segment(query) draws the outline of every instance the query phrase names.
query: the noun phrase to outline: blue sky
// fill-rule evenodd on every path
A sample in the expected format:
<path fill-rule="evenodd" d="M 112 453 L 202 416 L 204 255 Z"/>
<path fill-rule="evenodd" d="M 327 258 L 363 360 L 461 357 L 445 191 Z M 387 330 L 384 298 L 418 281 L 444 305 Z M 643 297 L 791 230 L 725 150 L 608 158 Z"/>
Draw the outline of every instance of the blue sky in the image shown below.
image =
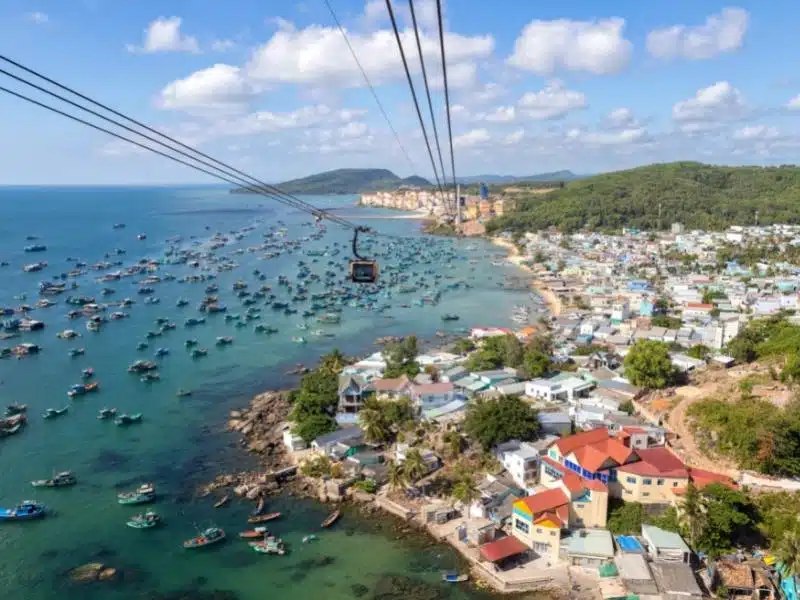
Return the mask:
<path fill-rule="evenodd" d="M 502 173 L 522 175 L 564 169 L 588 173 L 681 159 L 728 164 L 792 164 L 800 145 L 800 76 L 796 72 L 800 51 L 796 42 L 800 13 L 787 1 L 722 3 L 675 0 L 669 3 L 572 1 L 560 3 L 452 0 L 445 3 L 446 43 L 452 99 L 457 174 Z M 4 0 L 0 5 L 0 47 L 5 54 L 266 180 L 277 181 L 338 167 L 387 167 L 404 176 L 413 172 L 431 178 L 432 172 L 407 88 L 383 0 L 331 0 L 410 157 L 409 164 L 372 99 L 323 0 L 213 2 L 156 0 Z M 0 94 L 0 184 L 209 182 L 205 177 Z M 442 144 L 446 142 L 434 0 L 415 0 Z M 408 2 L 393 0 L 422 101 L 418 58 L 408 26 Z M 22 91 L 23 87 L 2 77 L 4 86 Z"/>

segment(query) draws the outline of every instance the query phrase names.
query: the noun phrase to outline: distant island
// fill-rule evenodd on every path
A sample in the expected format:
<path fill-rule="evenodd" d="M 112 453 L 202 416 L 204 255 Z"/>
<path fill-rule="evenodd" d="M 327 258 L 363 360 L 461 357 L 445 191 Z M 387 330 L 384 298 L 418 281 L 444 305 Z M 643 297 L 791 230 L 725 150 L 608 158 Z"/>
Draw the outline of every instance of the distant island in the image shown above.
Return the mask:
<path fill-rule="evenodd" d="M 559 171 L 523 176 L 488 174 L 469 176 L 462 176 L 458 177 L 458 182 L 462 184 L 473 184 L 477 183 L 496 184 L 506 184 L 530 182 L 552 182 L 569 181 L 582 178 L 584 176 L 576 174 L 568 170 Z"/>
<path fill-rule="evenodd" d="M 338 169 L 284 182 L 276 185 L 286 193 L 315 195 L 330 194 L 355 194 L 368 192 L 394 190 L 404 186 L 415 187 L 428 187 L 432 184 L 427 180 L 418 176 L 411 176 L 403 179 L 387 169 Z M 254 193 L 249 188 L 234 188 L 231 193 Z"/>
<path fill-rule="evenodd" d="M 487 233 L 506 231 L 519 233 L 544 229 L 553 226 L 567 233 L 586 228 L 592 230 L 618 230 L 624 227 L 646 230 L 668 229 L 673 222 L 680 222 L 688 229 L 718 230 L 733 225 L 774 224 L 800 224 L 800 168 L 792 165 L 769 167 L 742 167 L 714 166 L 691 161 L 650 165 L 633 169 L 601 174 L 569 182 L 546 193 L 534 192 L 518 194 L 513 208 L 486 224 Z"/>

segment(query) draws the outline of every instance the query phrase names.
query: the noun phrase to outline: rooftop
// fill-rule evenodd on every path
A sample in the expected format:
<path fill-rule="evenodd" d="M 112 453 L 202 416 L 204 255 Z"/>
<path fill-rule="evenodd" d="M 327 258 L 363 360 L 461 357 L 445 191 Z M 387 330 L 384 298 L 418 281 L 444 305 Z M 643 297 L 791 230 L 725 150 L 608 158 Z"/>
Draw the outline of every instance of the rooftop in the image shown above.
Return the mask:
<path fill-rule="evenodd" d="M 606 558 L 610 559 L 614 557 L 614 547 L 611 533 L 604 529 L 584 529 L 572 533 L 568 538 L 568 551 L 570 555 L 580 555 Z"/>
<path fill-rule="evenodd" d="M 664 563 L 653 563 L 652 566 L 653 573 L 661 590 L 666 594 L 679 594 L 682 596 L 688 596 L 700 598 L 702 596 L 702 592 L 695 578 L 693 571 L 689 566 L 683 563 Z"/>
<path fill-rule="evenodd" d="M 524 543 L 513 536 L 508 536 L 483 545 L 480 549 L 481 556 L 486 560 L 492 562 L 496 562 L 512 556 L 525 552 L 529 549 Z"/>
<path fill-rule="evenodd" d="M 679 550 L 683 552 L 691 552 L 691 550 L 679 534 L 673 532 L 667 531 L 652 525 L 642 524 L 642 535 L 659 550 Z"/>
<path fill-rule="evenodd" d="M 622 554 L 616 557 L 615 562 L 618 568 L 621 577 L 625 580 L 633 580 L 637 581 L 652 580 L 653 577 L 643 555 L 632 553 Z"/>

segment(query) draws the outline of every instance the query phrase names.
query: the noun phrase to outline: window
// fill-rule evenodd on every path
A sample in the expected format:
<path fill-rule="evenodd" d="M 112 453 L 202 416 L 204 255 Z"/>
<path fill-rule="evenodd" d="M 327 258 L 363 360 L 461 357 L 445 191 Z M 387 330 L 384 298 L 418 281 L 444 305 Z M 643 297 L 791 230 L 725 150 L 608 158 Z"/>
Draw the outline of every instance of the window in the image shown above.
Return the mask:
<path fill-rule="evenodd" d="M 673 487 L 678 487 L 679 483 L 680 482 L 675 481 L 674 483 L 673 481 Z"/>
<path fill-rule="evenodd" d="M 650 495 L 650 493 L 648 492 L 643 492 L 642 495 L 644 497 L 646 497 Z"/>
<path fill-rule="evenodd" d="M 645 485 L 652 485 L 652 479 L 643 479 L 642 483 Z"/>
<path fill-rule="evenodd" d="M 537 528 L 536 531 L 537 534 L 541 534 L 543 532 L 542 528 Z"/>
<path fill-rule="evenodd" d="M 633 491 L 626 489 L 625 488 L 624 493 L 629 495 L 633 493 L 631 492 Z"/>
<path fill-rule="evenodd" d="M 581 509 L 585 508 L 586 505 L 584 504 L 575 504 L 575 508 L 577 509 Z"/>
<path fill-rule="evenodd" d="M 550 536 L 555 536 L 557 533 L 557 531 L 550 531 Z"/>
<path fill-rule="evenodd" d="M 635 484 L 637 481 L 635 477 L 626 477 L 626 482 L 628 483 Z"/>
<path fill-rule="evenodd" d="M 658 479 L 657 481 L 657 485 L 659 486 L 663 486 L 665 482 L 665 480 L 663 479 Z"/>
<path fill-rule="evenodd" d="M 520 519 L 515 519 L 514 524 L 515 528 L 521 532 L 527 535 L 530 531 L 529 525 L 523 521 L 519 520 Z"/>

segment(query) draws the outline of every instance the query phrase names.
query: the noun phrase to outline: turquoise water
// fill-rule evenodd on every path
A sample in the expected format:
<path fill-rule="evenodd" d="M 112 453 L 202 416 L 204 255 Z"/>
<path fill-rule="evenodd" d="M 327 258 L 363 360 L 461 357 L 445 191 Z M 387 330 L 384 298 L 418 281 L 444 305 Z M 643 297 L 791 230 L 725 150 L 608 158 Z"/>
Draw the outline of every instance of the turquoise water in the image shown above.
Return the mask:
<path fill-rule="evenodd" d="M 366 585 L 370 599 L 382 577 L 396 573 L 429 583 L 444 597 L 480 597 L 477 591 L 438 584 L 438 570 L 458 564 L 452 550 L 438 545 L 422 550 L 412 543 L 395 539 L 351 515 L 311 547 L 300 544 L 302 536 L 317 529 L 327 510 L 312 502 L 277 499 L 268 507 L 288 514 L 272 528 L 284 537 L 292 550 L 286 558 L 254 554 L 233 536 L 244 528 L 250 506 L 236 503 L 214 511 L 211 499 L 194 499 L 195 488 L 222 472 L 251 468 L 253 459 L 238 448 L 237 439 L 223 431 L 228 410 L 245 405 L 253 393 L 290 384 L 294 379 L 283 374 L 296 362 L 309 363 L 336 346 L 351 355 L 373 351 L 375 337 L 413 333 L 431 341 L 436 331 L 476 325 L 509 325 L 512 306 L 529 301 L 528 292 L 503 290 L 497 285 L 516 270 L 491 264 L 504 253 L 482 242 L 431 239 L 420 235 L 418 221 L 375 219 L 364 222 L 384 232 L 416 238 L 419 250 L 456 247 L 455 259 L 418 270 L 435 268 L 454 280 L 469 279 L 472 289 L 448 291 L 438 306 L 399 308 L 420 294 L 402 294 L 380 301 L 393 306 L 382 314 L 345 306 L 341 325 L 325 327 L 335 338 L 313 338 L 296 327 L 303 319 L 263 310 L 263 322 L 280 328 L 274 336 L 255 335 L 251 326 L 239 330 L 219 316 L 190 331 L 183 329 L 184 318 L 195 316 L 206 285 L 174 282 L 155 284 L 160 305 L 143 305 L 135 276 L 113 283 L 96 283 L 94 271 L 74 280 L 81 286 L 72 294 L 95 296 L 99 302 L 133 297 L 129 319 L 109 322 L 99 333 L 87 332 L 83 320 L 67 320 L 66 294 L 56 297 L 57 306 L 33 311 L 30 316 L 46 322 L 46 328 L 3 343 L 36 342 L 43 348 L 38 356 L 0 361 L 0 404 L 28 403 L 28 426 L 18 435 L 0 440 L 0 506 L 32 498 L 46 503 L 53 513 L 41 522 L 3 524 L 0 530 L 0 597 L 31 600 L 56 598 L 142 598 L 183 589 L 231 591 L 236 599 L 353 598 L 359 593 L 352 585 Z M 262 242 L 262 234 L 281 220 L 286 224 L 288 241 L 314 233 L 307 216 L 256 198 L 235 196 L 215 188 L 5 188 L 0 191 L 0 259 L 11 263 L 0 270 L 0 307 L 36 302 L 38 282 L 71 269 L 67 255 L 94 264 L 116 248 L 125 249 L 124 264 L 165 255 L 166 239 L 182 235 L 181 247 L 198 242 L 204 249 L 212 233 L 253 229 L 215 253 L 235 260 L 241 266 L 217 276 L 220 298 L 232 312 L 245 313 L 230 287 L 238 278 L 248 281 L 251 291 L 265 283 L 278 290 L 276 278 L 282 273 L 294 280 L 298 261 L 305 260 L 316 274 L 331 268 L 343 273 L 350 240 L 346 233 L 332 225 L 323 239 L 304 244 L 303 250 L 345 245 L 334 268 L 298 251 L 269 260 L 245 249 Z M 165 520 L 163 527 L 149 531 L 130 530 L 123 523 L 136 509 L 117 505 L 115 494 L 146 480 L 156 483 L 160 497 L 155 507 Z M 95 560 L 123 570 L 122 582 L 77 585 L 67 582 L 66 570 Z M 222 546 L 196 552 L 184 552 L 180 543 L 212 520 L 233 535 Z M 150 359 L 158 346 L 168 347 L 172 353 L 159 361 L 162 380 L 147 386 L 125 370 L 137 358 Z M 308 199 L 354 219 L 390 215 L 388 211 L 354 208 L 352 197 Z M 66 468 L 75 472 L 80 483 L 71 489 L 34 491 L 29 482 Z M 104 405 L 144 414 L 143 424 L 123 429 L 95 418 Z M 100 392 L 69 401 L 65 392 L 85 367 L 94 367 Z M 135 348 L 159 316 L 179 325 L 138 353 Z M 182 346 L 188 336 L 210 349 L 208 358 L 192 361 Z M 186 265 L 166 265 L 157 274 L 181 276 L 200 270 Z M 70 404 L 69 414 L 49 422 L 41 419 L 42 411 Z M 50 265 L 40 273 L 22 273 L 22 264 L 45 260 Z M 56 340 L 56 333 L 68 327 L 81 332 L 80 340 Z M 213 344 L 217 335 L 234 335 L 235 344 L 220 349 Z M 48 245 L 46 253 L 23 253 L 23 247 L 34 242 Z M 459 313 L 460 322 L 442 324 L 443 312 Z M 85 357 L 69 358 L 70 347 L 86 347 Z M 192 397 L 176 398 L 178 388 L 194 389 Z M 391 255 L 382 239 L 371 251 Z M 307 346 L 291 342 L 296 334 L 310 337 Z M 114 287 L 116 295 L 100 297 L 101 287 Z M 185 309 L 174 306 L 179 296 L 191 300 Z M 252 270 L 259 268 L 268 280 L 256 282 Z M 308 291 L 323 291 L 316 283 Z M 122 221 L 126 229 L 111 228 Z"/>

